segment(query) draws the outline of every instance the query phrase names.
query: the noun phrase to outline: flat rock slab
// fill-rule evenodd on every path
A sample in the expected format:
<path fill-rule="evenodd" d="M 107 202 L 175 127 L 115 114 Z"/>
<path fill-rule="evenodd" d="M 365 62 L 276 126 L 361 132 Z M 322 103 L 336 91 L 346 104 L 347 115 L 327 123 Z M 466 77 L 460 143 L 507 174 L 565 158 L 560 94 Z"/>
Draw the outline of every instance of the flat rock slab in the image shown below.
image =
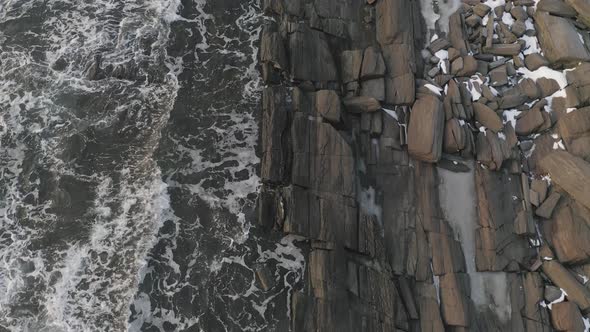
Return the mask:
<path fill-rule="evenodd" d="M 586 49 L 582 40 L 579 36 L 578 31 L 569 20 L 561 17 L 551 15 L 546 12 L 538 11 L 535 16 L 535 23 L 537 30 L 539 41 L 542 47 L 544 54 L 548 61 L 554 65 L 571 65 L 586 61 L 590 61 L 590 55 Z"/>
<path fill-rule="evenodd" d="M 565 291 L 568 295 L 568 300 L 577 304 L 580 309 L 584 311 L 590 308 L 590 291 L 584 285 L 580 284 L 571 272 L 570 272 L 558 262 L 553 260 L 543 262 L 542 268 L 544 273 L 546 274 L 553 283 Z"/>
<path fill-rule="evenodd" d="M 590 25 L 590 3 L 586 0 L 566 0 L 566 3 L 573 7 L 578 14 L 578 19 L 583 23 L 586 25 Z"/>
<path fill-rule="evenodd" d="M 572 18 L 576 16 L 576 12 L 571 6 L 567 4 L 562 0 L 540 0 L 537 5 L 537 10 L 544 11 L 548 12 L 553 15 Z"/>
<path fill-rule="evenodd" d="M 590 208 L 590 164 L 580 158 L 576 157 L 569 153 L 564 151 L 556 151 L 547 155 L 540 163 L 541 169 L 549 174 L 554 182 L 563 189 L 573 198 L 587 208 Z"/>
<path fill-rule="evenodd" d="M 442 151 L 444 128 L 444 115 L 443 104 L 437 97 L 430 95 L 426 95 L 416 101 L 412 109 L 408 132 L 408 150 L 411 155 L 417 159 L 428 162 L 436 162 L 441 158 Z"/>

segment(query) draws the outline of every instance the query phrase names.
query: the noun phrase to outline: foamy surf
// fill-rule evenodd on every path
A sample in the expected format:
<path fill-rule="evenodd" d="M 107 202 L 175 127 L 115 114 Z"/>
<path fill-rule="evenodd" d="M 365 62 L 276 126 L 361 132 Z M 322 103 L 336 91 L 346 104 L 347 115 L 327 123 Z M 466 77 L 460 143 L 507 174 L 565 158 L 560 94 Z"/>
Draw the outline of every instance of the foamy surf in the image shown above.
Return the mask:
<path fill-rule="evenodd" d="M 0 174 L 0 230 L 0 327 L 13 331 L 122 331 L 128 328 L 129 303 L 137 288 L 139 269 L 169 208 L 167 188 L 152 157 L 159 140 L 161 129 L 166 123 L 178 91 L 177 72 L 168 69 L 174 61 L 167 54 L 168 36 L 179 2 L 104 1 L 87 2 L 75 1 L 13 1 L 0 4 Z"/>
<path fill-rule="evenodd" d="M 32 0 L 0 3 L 0 214 L 0 330 L 21 331 L 107 331 L 236 330 L 253 331 L 284 328 L 288 322 L 290 294 L 301 284 L 305 263 L 296 238 L 273 238 L 256 230 L 254 209 L 259 186 L 257 146 L 260 81 L 256 66 L 258 36 L 262 24 L 256 0 L 230 3 L 198 0 L 181 7 L 180 1 L 45 1 Z M 273 286 L 264 290 L 256 276 L 262 266 Z"/>

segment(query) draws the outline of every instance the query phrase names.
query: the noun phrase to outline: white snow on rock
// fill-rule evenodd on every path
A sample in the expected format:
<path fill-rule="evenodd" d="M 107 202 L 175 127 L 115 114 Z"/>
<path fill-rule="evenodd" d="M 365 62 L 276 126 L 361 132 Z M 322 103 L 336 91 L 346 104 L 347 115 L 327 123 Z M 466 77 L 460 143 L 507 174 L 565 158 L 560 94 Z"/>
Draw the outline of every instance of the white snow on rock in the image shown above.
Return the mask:
<path fill-rule="evenodd" d="M 515 127 L 516 129 L 516 119 L 521 112 L 517 110 L 513 109 L 514 110 L 506 110 L 503 112 L 504 118 L 504 124 L 510 123 L 514 129 Z"/>
<path fill-rule="evenodd" d="M 531 78 L 536 82 L 540 78 L 547 78 L 556 80 L 562 90 L 567 86 L 567 81 L 566 77 L 565 72 L 554 70 L 545 66 L 543 66 L 534 71 L 531 71 L 525 67 L 520 68 L 516 71 L 521 74 L 526 78 Z"/>
<path fill-rule="evenodd" d="M 441 96 L 441 93 L 442 89 L 438 87 L 433 85 L 434 84 L 425 84 L 424 86 L 428 89 L 433 92 L 439 96 Z"/>
<path fill-rule="evenodd" d="M 542 307 L 549 308 L 547 309 L 552 310 L 552 305 L 558 303 L 564 302 L 567 295 L 567 294 L 564 290 L 560 288 L 561 290 L 561 294 L 559 298 L 549 303 L 543 301 L 539 303 Z"/>
<path fill-rule="evenodd" d="M 397 113 L 393 110 L 388 109 L 384 108 L 381 109 L 387 114 L 392 117 L 396 120 L 399 121 L 399 119 Z"/>
<path fill-rule="evenodd" d="M 524 41 L 525 41 L 526 45 L 524 48 L 523 54 L 526 55 L 534 53 L 538 53 L 543 54 L 542 50 L 539 45 L 537 37 L 533 36 L 531 36 L 523 35 L 520 39 Z"/>
<path fill-rule="evenodd" d="M 556 150 L 560 149 L 562 150 L 566 150 L 562 140 L 558 140 L 560 141 L 554 143 L 553 145 L 553 149 Z"/>
<path fill-rule="evenodd" d="M 502 18 L 502 22 L 508 25 L 509 26 L 511 26 L 515 21 L 511 14 L 507 12 L 504 12 Z"/>
<path fill-rule="evenodd" d="M 440 59 L 441 61 L 444 60 L 448 59 L 448 51 L 443 49 L 444 50 L 441 50 L 437 51 L 434 55 Z"/>
<path fill-rule="evenodd" d="M 493 10 L 494 10 L 494 8 L 501 6 L 505 6 L 506 2 L 505 0 L 486 0 L 485 2 L 484 0 L 484 4 L 488 6 Z"/>
<path fill-rule="evenodd" d="M 480 99 L 482 95 L 475 87 L 474 83 L 476 83 L 481 87 L 484 83 L 481 78 L 477 75 L 473 75 L 468 81 L 463 82 L 464 86 L 469 90 L 472 96 L 472 101 L 476 101 Z"/>

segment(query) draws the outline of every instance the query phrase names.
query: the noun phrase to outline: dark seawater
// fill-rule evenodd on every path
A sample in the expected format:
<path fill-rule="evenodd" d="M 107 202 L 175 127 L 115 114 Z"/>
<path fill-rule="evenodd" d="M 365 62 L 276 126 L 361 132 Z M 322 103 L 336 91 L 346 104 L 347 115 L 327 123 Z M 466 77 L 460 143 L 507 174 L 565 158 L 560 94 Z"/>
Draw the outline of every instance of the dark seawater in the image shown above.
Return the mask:
<path fill-rule="evenodd" d="M 163 0 L 4 0 L 0 2 L 0 331 L 249 331 L 286 330 L 289 293 L 301 280 L 304 261 L 292 238 L 274 239 L 256 229 L 254 210 L 258 185 L 256 148 L 261 85 L 256 68 L 257 39 L 262 21 L 256 1 L 222 0 L 167 1 Z M 275 281 L 269 290 L 262 291 L 254 272 L 263 265 Z"/>
<path fill-rule="evenodd" d="M 287 297 L 294 283 L 300 279 L 304 264 L 303 257 L 293 243 L 294 238 L 286 238 L 277 244 L 251 227 L 255 222 L 256 193 L 259 186 L 258 167 L 259 159 L 255 152 L 257 142 L 261 83 L 256 66 L 258 41 L 262 22 L 257 0 L 187 1 L 179 14 L 185 19 L 172 23 L 173 36 L 168 47 L 169 55 L 182 60 L 182 73 L 178 76 L 181 87 L 156 156 L 170 195 L 173 218 L 166 220 L 158 235 L 158 242 L 149 255 L 148 265 L 142 271 L 142 281 L 132 306 L 131 329 L 147 331 L 268 331 L 288 329 Z M 255 270 L 260 266 L 266 266 L 275 279 L 275 287 L 264 293 L 255 278 Z"/>

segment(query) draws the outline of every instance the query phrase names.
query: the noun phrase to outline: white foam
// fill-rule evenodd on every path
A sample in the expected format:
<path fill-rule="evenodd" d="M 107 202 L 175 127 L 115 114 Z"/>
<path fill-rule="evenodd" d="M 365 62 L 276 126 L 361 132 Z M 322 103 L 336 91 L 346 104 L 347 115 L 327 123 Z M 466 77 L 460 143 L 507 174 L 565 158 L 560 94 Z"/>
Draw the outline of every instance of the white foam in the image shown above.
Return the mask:
<path fill-rule="evenodd" d="M 129 302 L 137 290 L 138 271 L 145 262 L 146 254 L 153 244 L 155 234 L 168 208 L 167 188 L 151 155 L 159 138 L 159 130 L 166 121 L 179 87 L 175 76 L 178 72 L 166 73 L 169 59 L 166 53 L 170 25 L 180 4 L 180 0 L 143 2 L 102 0 L 75 2 L 49 0 L 42 3 L 47 14 L 32 21 L 28 19 L 38 9 L 38 1 L 24 1 L 0 3 L 0 23 L 16 26 L 25 18 L 27 31 L 17 38 L 18 47 L 9 41 L 11 30 L 0 31 L 0 174 L 0 184 L 6 193 L 0 200 L 0 226 L 10 242 L 0 241 L 0 322 L 10 322 L 11 330 L 85 331 L 110 330 L 126 330 Z M 145 142 L 123 158 L 126 164 L 113 165 L 112 169 L 91 174 L 91 168 L 81 171 L 65 157 L 69 139 L 78 135 L 87 140 L 90 126 L 98 130 L 113 128 L 123 115 L 142 117 L 135 112 L 142 107 L 152 110 L 150 127 L 144 127 L 138 119 L 139 130 L 146 133 Z M 138 75 L 147 76 L 147 70 L 164 67 L 161 75 L 143 85 L 129 79 L 105 78 L 97 81 L 87 79 L 87 70 L 96 54 L 102 54 L 102 67 L 124 64 L 133 59 L 146 65 L 138 67 Z M 72 177 L 93 196 L 86 198 L 91 208 L 74 220 L 59 217 L 69 211 L 55 211 L 57 195 L 77 194 L 66 191 L 59 181 Z M 80 235 L 67 228 L 69 223 L 80 223 Z M 66 66 L 56 70 L 51 66 L 62 58 Z M 38 41 L 38 45 L 23 45 L 27 37 Z M 103 108 L 83 104 L 98 104 L 107 98 Z M 27 222 L 17 215 L 19 210 L 27 216 Z M 13 308 L 35 308 L 29 313 Z M 24 265 L 32 267 L 33 271 L 23 270 Z"/>

